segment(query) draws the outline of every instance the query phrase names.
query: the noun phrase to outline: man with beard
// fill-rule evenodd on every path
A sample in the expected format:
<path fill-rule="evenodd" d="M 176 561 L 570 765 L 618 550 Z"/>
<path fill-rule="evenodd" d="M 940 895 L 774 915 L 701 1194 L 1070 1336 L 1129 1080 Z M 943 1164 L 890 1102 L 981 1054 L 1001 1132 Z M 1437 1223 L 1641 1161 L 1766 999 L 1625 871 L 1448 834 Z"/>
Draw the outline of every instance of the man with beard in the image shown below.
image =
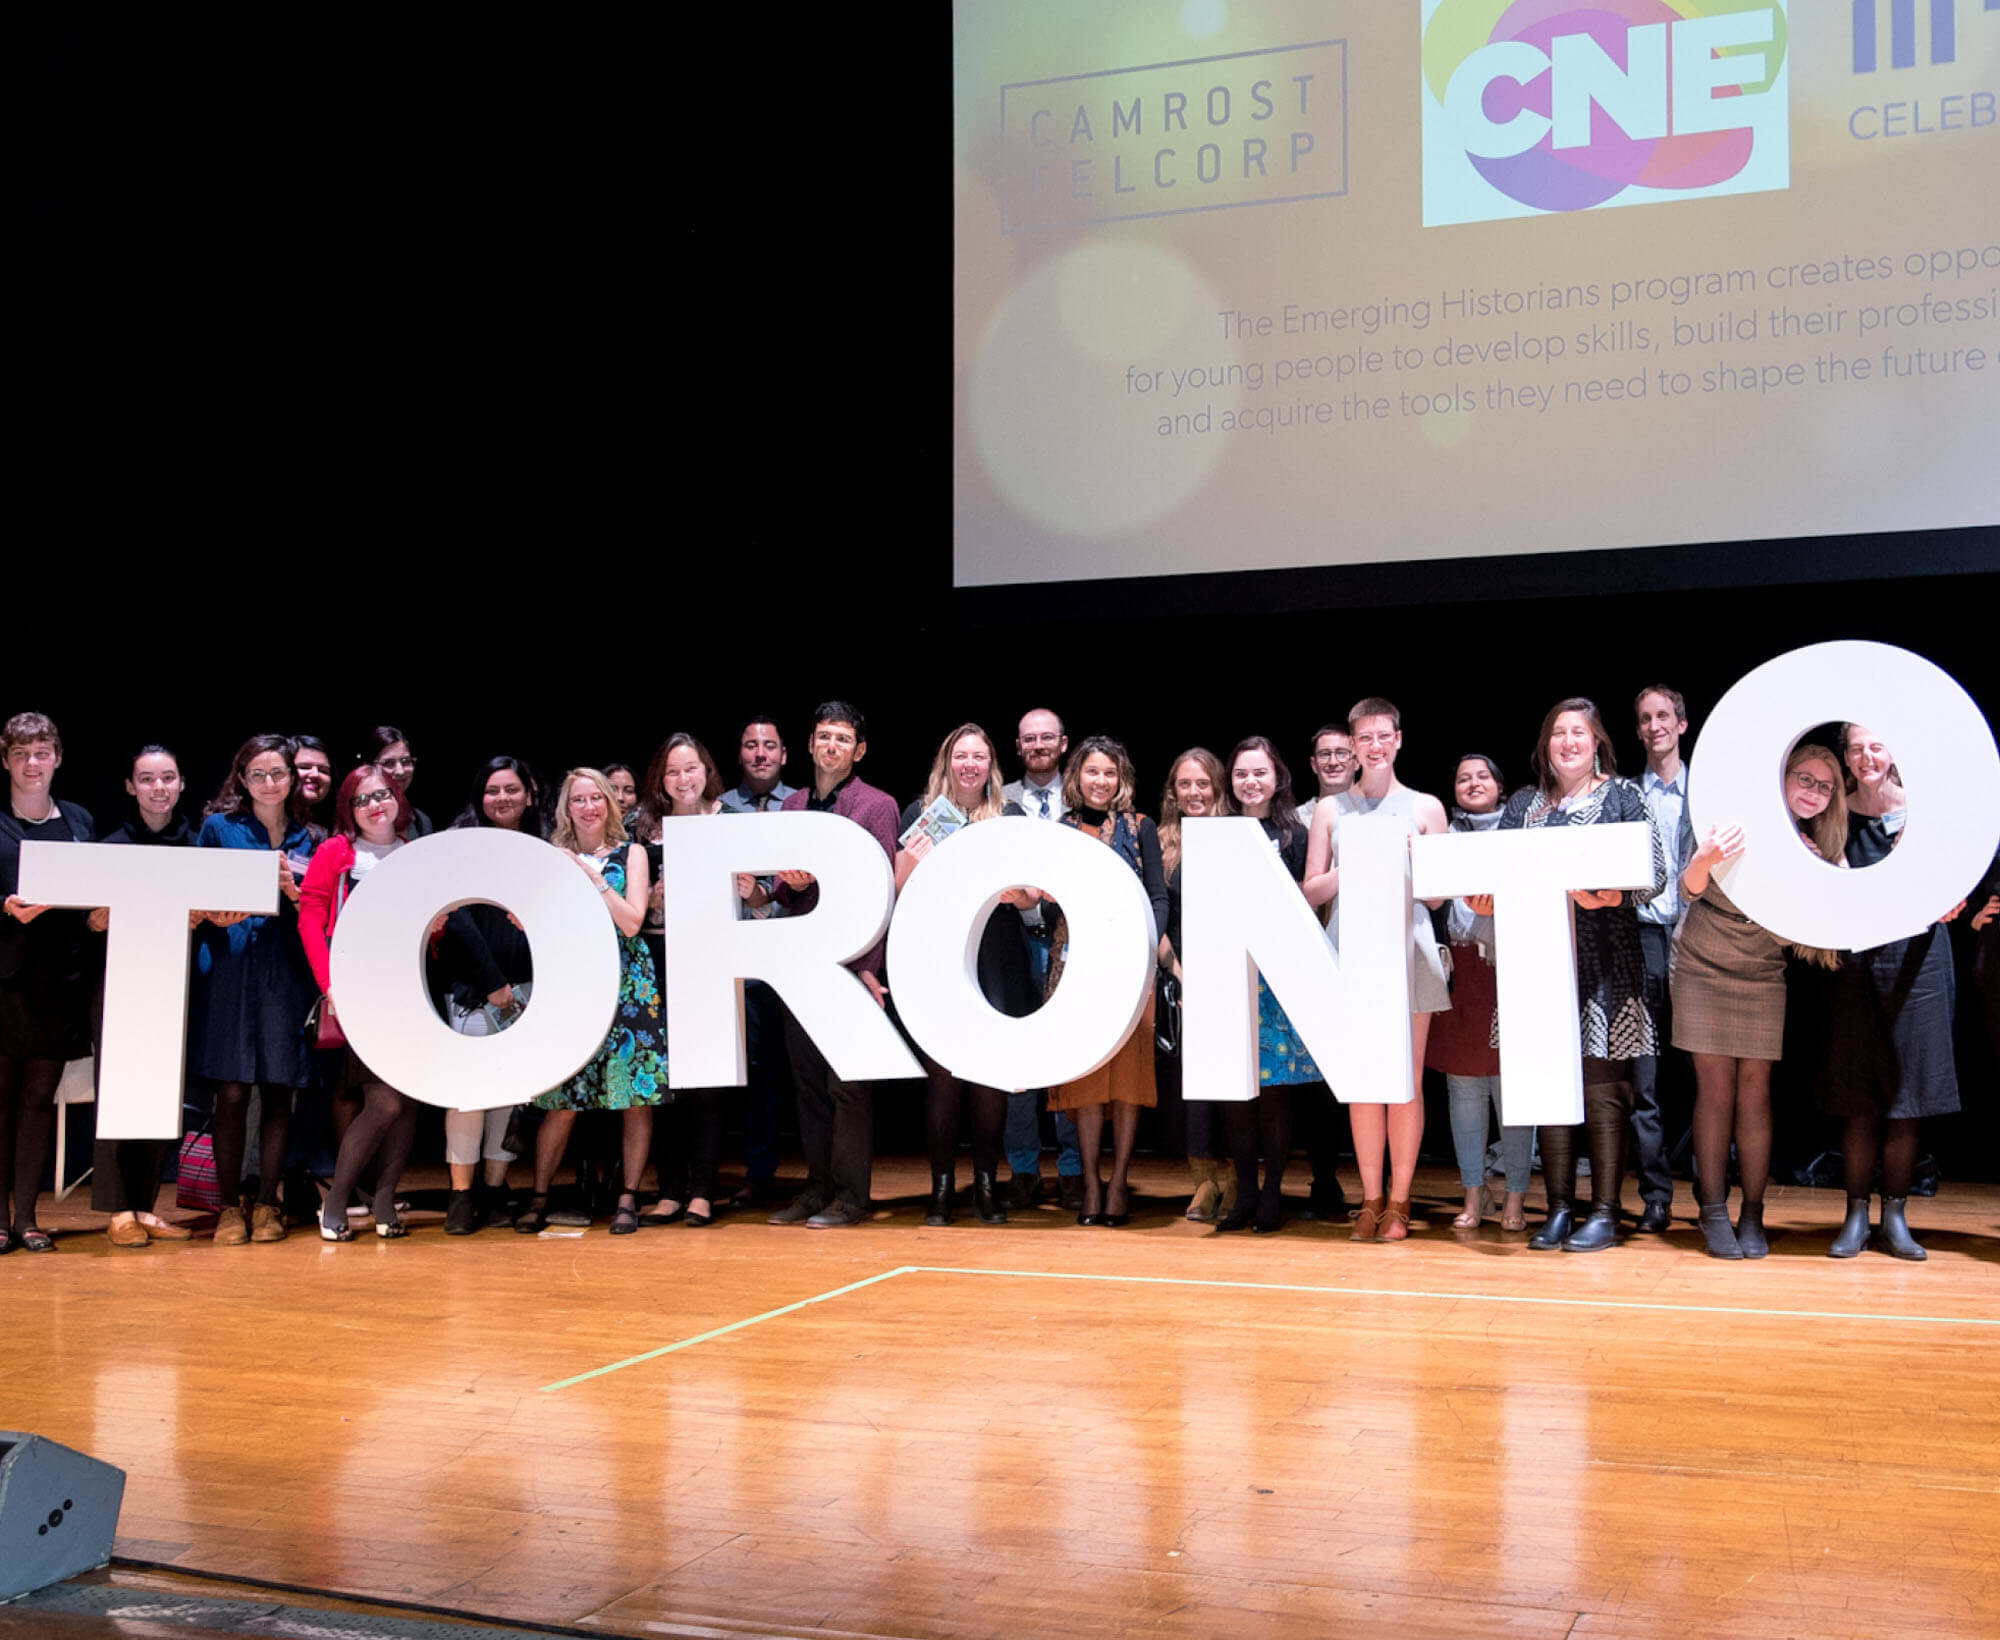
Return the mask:
<path fill-rule="evenodd" d="M 1004 786 L 1004 797 L 1031 818 L 1060 821 L 1067 810 L 1062 798 L 1063 761 L 1068 745 L 1062 721 L 1052 710 L 1036 707 L 1023 716 L 1017 730 L 1017 752 L 1022 760 L 1023 777 Z M 1043 1188 L 1040 1172 L 1040 1108 L 1046 1089 L 1010 1093 L 1004 1141 L 1012 1177 L 1008 1206 L 1029 1209 L 1041 1199 Z M 1065 1211 L 1080 1211 L 1083 1195 L 1081 1154 L 1074 1119 L 1064 1111 L 1055 1116 L 1058 1151 L 1058 1200 Z M 1050 965 L 1054 912 L 1038 905 L 1022 912 L 1036 984 L 1045 986 Z"/>

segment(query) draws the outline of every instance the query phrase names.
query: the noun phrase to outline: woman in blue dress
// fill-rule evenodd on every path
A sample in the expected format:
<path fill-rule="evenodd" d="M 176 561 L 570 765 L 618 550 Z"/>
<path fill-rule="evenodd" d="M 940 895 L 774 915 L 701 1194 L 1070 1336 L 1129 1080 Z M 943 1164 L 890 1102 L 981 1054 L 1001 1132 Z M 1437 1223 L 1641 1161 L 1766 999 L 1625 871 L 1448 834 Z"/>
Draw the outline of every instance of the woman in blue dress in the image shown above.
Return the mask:
<path fill-rule="evenodd" d="M 516 1231 L 533 1235 L 546 1227 L 548 1191 L 579 1110 L 608 1109 L 623 1111 L 622 1186 L 610 1227 L 612 1235 L 630 1234 L 638 1229 L 637 1192 L 651 1146 L 654 1107 L 670 1099 L 660 995 L 650 952 L 642 936 L 650 894 L 650 873 L 644 845 L 630 841 L 608 778 L 596 769 L 578 767 L 565 776 L 558 798 L 552 844 L 568 853 L 592 879 L 615 926 L 622 960 L 618 1004 L 608 1036 L 596 1055 L 570 1079 L 533 1101 L 545 1114 L 536 1143 L 534 1193 L 525 1212 L 515 1218 Z"/>
<path fill-rule="evenodd" d="M 247 917 L 224 926 L 211 920 L 199 929 L 189 1021 L 191 1074 L 215 1083 L 211 1136 L 222 1207 L 214 1238 L 217 1245 L 278 1242 L 287 1234 L 278 1200 L 295 1090 L 314 1084 L 316 1066 L 304 1032 L 305 1020 L 319 994 L 299 938 L 297 903 L 309 861 L 325 832 L 307 820 L 289 737 L 269 734 L 252 737 L 237 750 L 224 786 L 208 807 L 196 847 L 277 850 L 281 899 L 276 915 Z M 237 1201 L 243 1170 L 249 1094 L 262 1090 L 257 1202 Z M 303 1214 L 310 1204 L 292 1203 L 293 1212 Z"/>

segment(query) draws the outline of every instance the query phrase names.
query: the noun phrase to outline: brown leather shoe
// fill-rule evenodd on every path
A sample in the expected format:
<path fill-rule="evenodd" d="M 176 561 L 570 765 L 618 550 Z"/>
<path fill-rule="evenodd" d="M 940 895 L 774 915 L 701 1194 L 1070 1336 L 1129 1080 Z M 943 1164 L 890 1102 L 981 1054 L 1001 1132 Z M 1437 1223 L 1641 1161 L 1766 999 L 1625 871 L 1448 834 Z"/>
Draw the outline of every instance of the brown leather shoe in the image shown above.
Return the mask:
<path fill-rule="evenodd" d="M 1382 1216 L 1378 1239 L 1385 1241 L 1403 1240 L 1408 1238 L 1411 1215 L 1411 1200 L 1390 1200 Z"/>
<path fill-rule="evenodd" d="M 163 1241 L 186 1241 L 194 1239 L 194 1232 L 186 1227 L 163 1221 L 157 1225 L 146 1225 L 142 1223 L 138 1227 L 144 1231 L 150 1240 Z"/>
<path fill-rule="evenodd" d="M 285 1240 L 288 1233 L 282 1215 L 276 1206 L 257 1202 L 251 1209 L 249 1240 L 254 1243 L 270 1243 Z"/>
<path fill-rule="evenodd" d="M 249 1229 L 242 1208 L 235 1206 L 223 1207 L 219 1215 L 213 1238 L 214 1244 L 220 1246 L 239 1246 L 247 1243 L 250 1238 Z"/>
<path fill-rule="evenodd" d="M 1386 1197 L 1365 1198 L 1355 1214 L 1349 1240 L 1360 1242 L 1375 1240 L 1388 1205 Z"/>
<path fill-rule="evenodd" d="M 107 1227 L 107 1238 L 113 1246 L 135 1248 L 146 1246 L 150 1239 L 144 1226 L 135 1221 L 115 1222 Z"/>

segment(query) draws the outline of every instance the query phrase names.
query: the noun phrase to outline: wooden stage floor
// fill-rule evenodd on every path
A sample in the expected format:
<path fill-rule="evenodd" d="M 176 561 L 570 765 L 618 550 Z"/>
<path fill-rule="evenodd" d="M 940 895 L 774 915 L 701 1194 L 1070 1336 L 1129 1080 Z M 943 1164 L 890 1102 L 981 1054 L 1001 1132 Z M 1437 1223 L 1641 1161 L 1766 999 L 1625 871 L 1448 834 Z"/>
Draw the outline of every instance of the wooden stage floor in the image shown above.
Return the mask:
<path fill-rule="evenodd" d="M 74 1202 L 52 1212 L 61 1251 L 0 1260 L 0 1424 L 41 1432 L 127 1469 L 121 1556 L 383 1600 L 629 1635 L 1110 1636 L 1707 1637 L 2000 1636 L 2000 1188 L 1956 1186 L 1911 1208 L 1929 1264 L 1824 1257 L 1842 1203 L 1835 1192 L 1773 1191 L 1774 1254 L 1759 1265 L 1703 1258 L 1684 1185 L 1673 1232 L 1595 1256 L 1532 1253 L 1521 1235 L 1452 1232 L 1456 1174 L 1428 1169 L 1418 1186 L 1430 1219 L 1402 1246 L 1350 1245 L 1344 1227 L 1292 1224 L 1278 1237 L 1221 1236 L 1177 1218 L 1178 1167 L 1142 1164 L 1145 1216 L 1114 1232 L 1044 1210 L 1002 1227 L 921 1227 L 921 1162 L 879 1168 L 875 1222 L 833 1233 L 728 1216 L 714 1228 L 532 1240 L 500 1230 L 448 1241 L 429 1214 L 404 1241 L 112 1249 Z"/>

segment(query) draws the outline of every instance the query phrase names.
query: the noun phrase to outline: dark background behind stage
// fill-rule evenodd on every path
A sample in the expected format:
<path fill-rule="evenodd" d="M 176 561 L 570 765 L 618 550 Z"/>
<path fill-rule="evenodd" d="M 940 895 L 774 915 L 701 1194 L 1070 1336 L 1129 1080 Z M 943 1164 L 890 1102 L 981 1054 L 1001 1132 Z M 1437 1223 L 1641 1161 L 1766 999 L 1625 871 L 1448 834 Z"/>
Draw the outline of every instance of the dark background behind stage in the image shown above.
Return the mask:
<path fill-rule="evenodd" d="M 321 733 L 341 766 L 369 723 L 399 723 L 422 757 L 414 795 L 442 824 L 461 804 L 478 761 L 506 749 L 553 773 L 574 762 L 643 761 L 666 732 L 693 729 L 726 764 L 743 713 L 776 712 L 804 777 L 805 721 L 817 699 L 847 695 L 870 716 L 868 776 L 907 799 L 946 729 L 971 717 L 1003 741 L 1029 704 L 1129 739 L 1149 811 L 1175 750 L 1269 733 L 1307 785 L 1307 737 L 1363 693 L 1388 693 L 1406 714 L 1405 776 L 1440 791 L 1460 750 L 1489 750 L 1518 782 L 1545 707 L 1575 691 L 1601 700 L 1628 770 L 1641 765 L 1627 702 L 1644 682 L 1676 682 L 1696 725 L 1735 676 L 1786 648 L 1840 636 L 1907 644 L 1957 676 L 1989 712 L 1999 697 L 2000 529 L 1365 571 L 953 595 L 950 586 L 951 301 L 948 8 L 900 15 L 895 43 L 852 24 L 753 49 L 740 22 L 409 21 L 352 29 L 322 18 L 48 13 L 14 25 L 14 82 L 26 124 L 13 226 L 17 356 L 2 710 L 46 709 L 67 740 L 59 791 L 115 819 L 125 754 L 155 737 L 181 749 L 199 805 L 242 736 L 268 728 Z M 1996 1170 L 1991 1066 L 1968 1054 L 1968 1114 L 1937 1142 Z"/>

